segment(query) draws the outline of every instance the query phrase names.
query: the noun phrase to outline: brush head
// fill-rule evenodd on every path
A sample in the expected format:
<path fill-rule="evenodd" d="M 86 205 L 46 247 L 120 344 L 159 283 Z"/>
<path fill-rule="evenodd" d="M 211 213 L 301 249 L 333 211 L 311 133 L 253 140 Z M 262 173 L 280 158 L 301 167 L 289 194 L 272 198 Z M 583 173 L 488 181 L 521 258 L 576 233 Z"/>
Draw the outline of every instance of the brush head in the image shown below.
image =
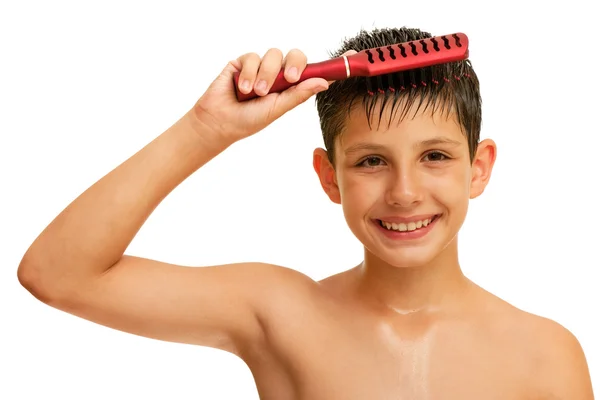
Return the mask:
<path fill-rule="evenodd" d="M 469 55 L 468 44 L 468 37 L 463 33 L 455 33 L 453 34 L 421 39 L 363 50 L 353 55 L 348 57 L 351 75 L 365 77 L 365 90 L 370 94 L 399 91 L 420 86 L 435 85 L 451 79 L 460 79 L 465 75 L 460 72 L 456 72 L 449 76 L 441 73 L 442 68 L 435 68 L 439 65 L 467 59 Z"/>

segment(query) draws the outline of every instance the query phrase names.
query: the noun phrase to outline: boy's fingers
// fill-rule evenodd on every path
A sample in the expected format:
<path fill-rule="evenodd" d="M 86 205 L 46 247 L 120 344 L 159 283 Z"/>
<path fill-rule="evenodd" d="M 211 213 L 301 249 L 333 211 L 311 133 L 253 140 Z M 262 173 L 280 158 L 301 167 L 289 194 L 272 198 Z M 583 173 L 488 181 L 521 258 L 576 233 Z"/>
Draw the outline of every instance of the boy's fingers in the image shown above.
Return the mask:
<path fill-rule="evenodd" d="M 249 93 L 255 83 L 257 72 L 260 66 L 261 62 L 260 56 L 255 53 L 248 53 L 238 58 L 238 60 L 241 66 L 240 74 L 238 82 L 238 86 L 241 92 L 245 94 Z"/>
<path fill-rule="evenodd" d="M 271 87 L 275 79 L 281 70 L 283 55 L 280 49 L 272 48 L 266 52 L 261 62 L 256 79 L 254 90 L 259 95 L 266 95 Z"/>
<path fill-rule="evenodd" d="M 243 93 L 248 94 L 254 86 L 254 92 L 260 95 L 266 95 L 271 87 L 276 77 L 283 67 L 285 77 L 288 82 L 293 83 L 299 79 L 307 64 L 307 57 L 302 51 L 295 49 L 289 51 L 283 60 L 282 52 L 279 49 L 273 48 L 266 52 L 265 56 L 261 59 L 259 55 L 255 53 L 248 53 L 229 63 L 240 71 L 238 82 L 239 90 Z M 349 56 L 358 52 L 354 50 L 348 50 L 341 55 Z M 329 81 L 329 85 L 335 81 Z"/>
<path fill-rule="evenodd" d="M 284 76 L 288 82 L 293 83 L 299 79 L 307 64 L 307 58 L 305 54 L 301 51 L 297 49 L 292 49 L 294 50 L 289 51 L 284 60 L 283 66 L 284 70 Z"/>

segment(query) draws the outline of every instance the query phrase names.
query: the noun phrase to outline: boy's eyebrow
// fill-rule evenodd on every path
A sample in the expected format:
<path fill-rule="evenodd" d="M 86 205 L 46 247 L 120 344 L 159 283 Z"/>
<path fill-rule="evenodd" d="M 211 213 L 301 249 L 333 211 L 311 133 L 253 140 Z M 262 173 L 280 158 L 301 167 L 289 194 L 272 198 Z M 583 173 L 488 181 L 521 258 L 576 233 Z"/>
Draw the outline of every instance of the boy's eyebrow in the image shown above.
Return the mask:
<path fill-rule="evenodd" d="M 436 137 L 422 141 L 416 144 L 415 147 L 425 147 L 437 145 L 449 145 L 454 147 L 463 145 L 462 144 L 462 142 L 448 138 L 449 137 L 438 136 L 440 137 Z"/>
<path fill-rule="evenodd" d="M 435 137 L 416 143 L 414 147 L 417 148 L 433 146 L 438 145 L 447 145 L 455 147 L 463 144 L 459 141 L 455 140 L 442 136 L 438 136 L 440 137 Z M 385 149 L 385 146 L 377 144 L 365 142 L 359 142 L 347 148 L 344 153 L 348 156 L 354 153 L 367 150 L 368 151 L 381 151 Z"/>
<path fill-rule="evenodd" d="M 381 151 L 385 149 L 385 146 L 380 145 L 366 142 L 359 142 L 347 148 L 344 153 L 348 156 L 354 153 L 366 150 L 371 151 Z"/>

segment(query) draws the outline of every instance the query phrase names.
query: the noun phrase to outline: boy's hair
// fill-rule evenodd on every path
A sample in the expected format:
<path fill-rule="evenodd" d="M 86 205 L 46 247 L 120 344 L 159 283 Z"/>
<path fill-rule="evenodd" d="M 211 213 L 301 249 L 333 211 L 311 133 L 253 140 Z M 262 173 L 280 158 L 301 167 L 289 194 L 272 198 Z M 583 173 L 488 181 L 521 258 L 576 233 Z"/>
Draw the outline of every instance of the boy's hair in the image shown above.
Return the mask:
<path fill-rule="evenodd" d="M 386 106 L 391 101 L 391 107 L 387 107 L 391 117 L 402 104 L 401 121 L 416 102 L 417 110 L 430 107 L 433 114 L 439 107 L 449 115 L 452 111 L 468 140 L 470 159 L 473 161 L 479 139 L 481 124 L 481 101 L 478 79 L 468 59 L 419 69 L 402 73 L 404 82 L 414 81 L 416 88 L 407 83 L 404 90 L 397 88 L 393 91 L 387 90 L 383 93 L 374 90 L 375 94 L 368 94 L 367 79 L 373 78 L 354 77 L 332 83 L 329 89 L 317 94 L 316 101 L 324 143 L 330 162 L 335 165 L 334 143 L 345 127 L 345 123 L 349 113 L 362 103 L 370 126 L 374 115 L 378 115 L 380 120 Z M 349 50 L 360 51 L 371 48 L 392 45 L 403 42 L 431 38 L 431 34 L 418 29 L 402 28 L 375 29 L 370 32 L 362 30 L 353 38 L 345 40 L 336 52 L 330 53 L 330 57 L 337 57 Z M 380 82 L 386 82 L 385 76 Z M 356 99 L 363 100 L 356 103 Z"/>

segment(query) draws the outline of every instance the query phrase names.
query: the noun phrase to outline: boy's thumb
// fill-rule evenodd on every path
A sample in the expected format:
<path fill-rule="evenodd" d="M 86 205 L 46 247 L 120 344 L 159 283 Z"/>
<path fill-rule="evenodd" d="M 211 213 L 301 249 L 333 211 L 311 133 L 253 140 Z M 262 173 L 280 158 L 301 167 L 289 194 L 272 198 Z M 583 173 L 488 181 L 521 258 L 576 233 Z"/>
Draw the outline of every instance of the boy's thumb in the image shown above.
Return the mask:
<path fill-rule="evenodd" d="M 284 113 L 299 105 L 307 100 L 312 96 L 324 90 L 328 89 L 329 85 L 326 80 L 319 78 L 311 78 L 296 85 L 288 89 L 280 94 L 278 108 L 281 108 L 281 112 Z"/>

